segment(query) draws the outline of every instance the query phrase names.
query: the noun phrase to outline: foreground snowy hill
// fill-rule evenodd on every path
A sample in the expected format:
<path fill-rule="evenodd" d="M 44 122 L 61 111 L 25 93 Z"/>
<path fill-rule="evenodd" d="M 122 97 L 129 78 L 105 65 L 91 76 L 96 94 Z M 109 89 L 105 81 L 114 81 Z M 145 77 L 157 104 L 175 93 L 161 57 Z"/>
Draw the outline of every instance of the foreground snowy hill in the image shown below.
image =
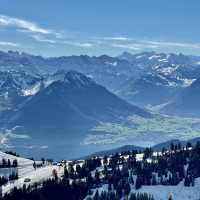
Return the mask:
<path fill-rule="evenodd" d="M 144 186 L 141 188 L 137 190 L 133 187 L 131 189 L 131 193 L 139 194 L 143 193 L 147 193 L 148 194 L 153 195 L 154 199 L 157 200 L 168 200 L 171 194 L 173 200 L 198 200 L 200 197 L 200 193 L 199 189 L 200 185 L 200 178 L 199 178 L 195 180 L 195 186 L 193 187 L 185 187 L 183 182 L 180 183 L 176 186 L 164 186 L 160 185 L 152 186 Z M 84 199 L 87 200 L 88 200 L 89 197 L 93 197 L 94 196 L 96 191 L 98 190 L 100 195 L 102 191 L 108 191 L 108 185 L 104 185 L 101 187 L 93 190 L 93 195 L 89 195 Z"/>
<path fill-rule="evenodd" d="M 20 157 L 18 157 L 8 154 L 4 153 L 0 151 L 0 160 L 3 159 L 9 160 L 12 161 L 16 159 L 18 161 L 18 165 L 17 170 L 19 178 L 16 180 L 10 181 L 6 184 L 2 186 L 2 192 L 3 194 L 8 193 L 15 187 L 20 188 L 22 188 L 24 184 L 28 186 L 29 185 L 34 185 L 35 183 L 39 183 L 38 184 L 52 177 L 52 171 L 55 169 L 58 173 L 59 176 L 63 175 L 63 167 L 59 166 L 55 166 L 48 164 L 50 165 L 45 165 L 42 167 L 35 169 L 33 166 L 34 161 L 32 160 Z M 4 176 L 6 174 L 3 174 L 3 169 L 1 169 L 0 172 L 0 176 Z M 30 179 L 30 181 L 29 182 L 25 182 L 25 179 Z M 41 163 L 41 161 L 36 161 L 36 163 Z"/>
<path fill-rule="evenodd" d="M 182 147 L 180 143 L 176 144 L 171 143 L 170 148 L 157 152 L 147 148 L 140 152 L 136 150 L 120 152 L 107 156 L 94 157 L 83 160 L 75 160 L 71 161 L 67 160 L 60 162 L 59 165 L 53 165 L 44 166 L 35 170 L 32 166 L 33 162 L 27 159 L 8 155 L 0 152 L 1 158 L 18 159 L 19 165 L 19 179 L 2 186 L 3 194 L 6 200 L 12 197 L 20 199 L 32 200 L 35 194 L 39 200 L 41 195 L 46 200 L 54 199 L 57 194 L 60 194 L 59 199 L 64 200 L 67 194 L 69 199 L 80 200 L 104 200 L 108 199 L 115 200 L 143 200 L 142 196 L 145 196 L 144 200 L 168 200 L 170 196 L 175 200 L 198 200 L 200 196 L 200 172 L 199 168 L 200 154 L 200 142 L 193 146 L 189 143 Z M 57 170 L 57 174 L 53 173 L 53 170 Z M 30 181 L 26 182 L 27 178 Z M 12 189 L 16 187 L 14 191 Z"/>
<path fill-rule="evenodd" d="M 92 192 L 84 199 L 88 200 L 101 198 L 106 199 L 106 195 L 114 197 L 117 199 L 131 199 L 129 200 L 136 199 L 131 195 L 135 194 L 138 199 L 141 199 L 137 196 L 145 193 L 147 199 L 147 195 L 151 197 L 156 200 L 168 200 L 170 196 L 175 200 L 198 200 L 200 197 L 200 193 L 199 189 L 200 185 L 200 181 L 199 174 L 197 175 L 198 168 L 199 152 L 196 152 L 199 147 L 199 143 L 196 144 L 195 149 L 188 148 L 182 148 L 180 144 L 175 145 L 171 142 L 171 150 L 164 152 L 154 152 L 152 153 L 146 149 L 143 153 L 138 154 L 134 155 L 134 153 L 124 151 L 119 157 L 119 164 L 115 159 L 117 158 L 117 154 L 112 156 L 104 157 L 102 161 L 104 163 L 103 167 L 99 167 L 94 174 L 99 174 L 100 177 L 108 176 L 108 183 L 107 183 L 95 188 L 92 188 Z M 114 171 L 116 170 L 114 177 L 110 178 L 111 167 Z M 112 164 L 105 168 L 106 158 Z M 191 179 L 187 184 L 187 177 L 191 177 Z M 148 171 L 155 171 L 149 176 Z M 115 192 L 119 194 L 121 198 L 119 196 L 115 196 Z M 185 179 L 180 178 L 181 176 L 185 176 Z M 182 167 L 180 167 L 180 163 L 183 163 Z M 163 165 L 164 168 L 158 167 Z M 118 178 L 122 175 L 121 179 L 117 179 Z M 196 162 L 196 166 L 192 165 Z M 112 165 L 116 166 L 113 169 Z M 189 156 L 191 158 L 185 159 Z M 141 166 L 137 164 L 142 163 Z M 128 185 L 127 186 L 126 181 L 128 181 Z M 192 161 L 193 158 L 196 161 Z M 149 178 L 150 182 L 147 182 Z M 114 182 L 118 180 L 118 183 Z M 162 170 L 165 168 L 164 172 Z M 189 143 L 186 145 L 190 145 Z M 128 157 L 127 152 L 129 155 Z"/>

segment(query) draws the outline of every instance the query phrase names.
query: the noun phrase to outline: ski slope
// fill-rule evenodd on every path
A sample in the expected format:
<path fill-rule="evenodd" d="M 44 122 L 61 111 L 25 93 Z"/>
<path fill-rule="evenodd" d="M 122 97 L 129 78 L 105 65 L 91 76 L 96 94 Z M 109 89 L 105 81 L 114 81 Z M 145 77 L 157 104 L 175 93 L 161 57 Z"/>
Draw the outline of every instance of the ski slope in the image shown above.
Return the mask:
<path fill-rule="evenodd" d="M 49 165 L 39 168 L 35 170 L 33 166 L 33 163 L 34 161 L 27 159 L 19 157 L 17 157 L 1 152 L 0 153 L 0 160 L 3 158 L 12 160 L 11 161 L 11 162 L 15 159 L 17 159 L 18 163 L 18 171 L 19 179 L 14 181 L 10 181 L 5 185 L 2 186 L 2 192 L 3 194 L 8 193 L 15 187 L 20 188 L 22 188 L 25 183 L 28 187 L 28 185 L 32 185 L 36 183 L 40 183 L 52 177 L 52 171 L 55 169 L 57 171 L 59 178 L 64 172 L 64 168 L 61 166 L 57 166 Z M 31 181 L 26 183 L 23 181 L 27 178 L 31 179 Z"/>

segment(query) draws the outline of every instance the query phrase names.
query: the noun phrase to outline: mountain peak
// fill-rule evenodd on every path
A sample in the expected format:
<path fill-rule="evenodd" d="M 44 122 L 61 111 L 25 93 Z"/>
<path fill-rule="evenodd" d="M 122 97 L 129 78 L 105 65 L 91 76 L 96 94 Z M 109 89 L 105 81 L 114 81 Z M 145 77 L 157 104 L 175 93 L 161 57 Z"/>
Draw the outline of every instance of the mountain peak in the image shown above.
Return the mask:
<path fill-rule="evenodd" d="M 94 82 L 94 81 L 88 77 L 79 72 L 72 70 L 70 71 L 68 71 L 65 75 L 63 81 L 66 83 L 74 84 L 76 85 L 83 86 L 87 86 L 95 83 Z"/>
<path fill-rule="evenodd" d="M 120 55 L 123 56 L 133 56 L 133 54 L 129 52 L 125 51 Z"/>

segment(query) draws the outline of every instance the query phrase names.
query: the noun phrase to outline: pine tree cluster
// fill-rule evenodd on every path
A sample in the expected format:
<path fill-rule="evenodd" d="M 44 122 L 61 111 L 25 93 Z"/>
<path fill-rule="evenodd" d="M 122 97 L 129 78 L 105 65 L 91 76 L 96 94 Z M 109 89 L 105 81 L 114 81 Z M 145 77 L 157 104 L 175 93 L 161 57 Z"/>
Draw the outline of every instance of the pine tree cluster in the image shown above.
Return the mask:
<path fill-rule="evenodd" d="M 11 163 L 10 159 L 6 159 L 4 157 L 0 163 L 0 168 L 16 168 L 18 165 L 18 163 L 16 159 L 14 159 Z"/>

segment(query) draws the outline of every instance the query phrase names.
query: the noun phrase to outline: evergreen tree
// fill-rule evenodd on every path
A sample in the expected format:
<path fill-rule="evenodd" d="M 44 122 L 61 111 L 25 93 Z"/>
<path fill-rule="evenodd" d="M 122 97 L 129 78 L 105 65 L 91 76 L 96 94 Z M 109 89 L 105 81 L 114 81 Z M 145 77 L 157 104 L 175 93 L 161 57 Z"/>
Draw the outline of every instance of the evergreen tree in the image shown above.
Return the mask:
<path fill-rule="evenodd" d="M 95 181 L 98 186 L 100 183 L 100 175 L 97 169 L 95 172 Z"/>
<path fill-rule="evenodd" d="M 136 190 L 140 188 L 141 188 L 142 184 L 142 178 L 138 176 L 137 177 L 135 186 Z"/>
<path fill-rule="evenodd" d="M 125 195 L 129 195 L 129 194 L 131 190 L 130 184 L 127 182 L 124 187 L 124 193 Z"/>
<path fill-rule="evenodd" d="M 168 200 L 173 200 L 172 194 L 170 194 Z"/>
<path fill-rule="evenodd" d="M 18 163 L 17 159 L 14 159 L 13 162 L 13 164 L 12 164 L 14 168 L 17 167 L 18 167 Z"/>
<path fill-rule="evenodd" d="M 188 176 L 186 176 L 184 182 L 184 186 L 189 187 L 190 185 L 190 180 Z"/>
<path fill-rule="evenodd" d="M 129 200 L 137 200 L 135 192 L 134 194 L 133 192 L 130 196 Z"/>
<path fill-rule="evenodd" d="M 10 159 L 8 159 L 7 166 L 9 169 L 11 166 L 11 164 Z"/>
<path fill-rule="evenodd" d="M 53 168 L 52 175 L 54 178 L 56 182 L 58 179 L 58 175 L 56 170 L 54 169 Z"/>
<path fill-rule="evenodd" d="M 93 198 L 93 200 L 99 200 L 99 191 L 97 189 Z"/>
<path fill-rule="evenodd" d="M 64 166 L 64 178 L 68 179 L 69 178 L 69 174 L 66 166 Z"/>

